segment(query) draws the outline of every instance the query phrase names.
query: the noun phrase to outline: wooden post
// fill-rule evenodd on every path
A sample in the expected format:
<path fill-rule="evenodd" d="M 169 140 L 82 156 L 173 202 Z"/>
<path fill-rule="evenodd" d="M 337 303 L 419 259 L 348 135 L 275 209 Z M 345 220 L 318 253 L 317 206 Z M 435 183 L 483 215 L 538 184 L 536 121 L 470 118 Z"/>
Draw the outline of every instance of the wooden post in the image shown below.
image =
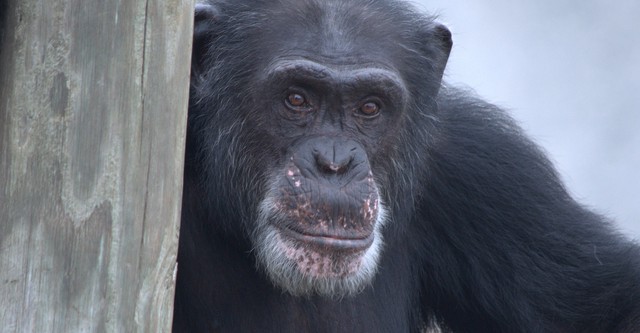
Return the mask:
<path fill-rule="evenodd" d="M 0 332 L 169 332 L 171 327 L 181 195 L 185 131 L 193 19 L 193 0 L 1 0 L 0 9 Z"/>

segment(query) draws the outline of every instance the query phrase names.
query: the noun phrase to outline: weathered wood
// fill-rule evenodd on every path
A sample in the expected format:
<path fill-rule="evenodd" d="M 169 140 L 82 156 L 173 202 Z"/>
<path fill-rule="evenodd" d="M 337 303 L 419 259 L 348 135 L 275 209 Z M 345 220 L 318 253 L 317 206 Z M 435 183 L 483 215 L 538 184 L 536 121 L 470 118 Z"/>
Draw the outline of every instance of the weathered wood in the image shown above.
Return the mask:
<path fill-rule="evenodd" d="M 0 332 L 165 332 L 170 331 L 181 193 L 192 23 L 193 0 L 111 0 L 97 1 L 75 0 L 2 0 L 0 21 Z"/>

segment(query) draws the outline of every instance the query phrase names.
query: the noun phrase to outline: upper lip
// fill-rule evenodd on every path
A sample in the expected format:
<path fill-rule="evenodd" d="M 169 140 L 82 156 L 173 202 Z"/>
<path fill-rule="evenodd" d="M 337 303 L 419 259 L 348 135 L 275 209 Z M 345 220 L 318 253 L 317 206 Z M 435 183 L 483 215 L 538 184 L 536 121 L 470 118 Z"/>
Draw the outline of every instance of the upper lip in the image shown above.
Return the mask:
<path fill-rule="evenodd" d="M 296 240 L 322 248 L 329 248 L 333 250 L 354 251 L 360 251 L 365 250 L 370 247 L 374 239 L 373 233 L 370 233 L 364 237 L 350 237 L 338 234 L 318 233 L 302 232 L 288 227 L 283 228 L 278 228 L 286 235 Z"/>

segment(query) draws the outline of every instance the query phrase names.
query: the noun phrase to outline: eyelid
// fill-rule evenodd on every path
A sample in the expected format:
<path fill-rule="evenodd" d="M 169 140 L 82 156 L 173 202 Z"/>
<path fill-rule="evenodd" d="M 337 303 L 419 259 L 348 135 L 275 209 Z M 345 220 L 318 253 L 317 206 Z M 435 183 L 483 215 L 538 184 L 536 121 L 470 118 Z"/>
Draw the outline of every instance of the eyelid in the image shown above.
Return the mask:
<path fill-rule="evenodd" d="M 368 96 L 368 97 L 361 99 L 361 101 L 357 103 L 356 107 L 354 109 L 356 115 L 365 118 L 375 118 L 383 112 L 385 108 L 385 104 L 381 98 L 376 96 Z M 368 114 L 362 111 L 362 107 L 368 103 L 374 103 L 378 108 L 377 112 L 372 114 Z"/>
<path fill-rule="evenodd" d="M 295 87 L 290 87 L 285 90 L 283 101 L 286 107 L 294 111 L 306 111 L 311 110 L 313 106 L 310 96 L 304 89 Z M 295 106 L 290 103 L 289 98 L 292 94 L 298 94 L 304 98 L 304 104 L 301 106 Z"/>
<path fill-rule="evenodd" d="M 373 95 L 371 95 L 361 100 L 361 101 L 359 105 L 362 106 L 368 103 L 375 103 L 381 110 L 385 107 L 387 103 L 384 102 L 383 98 Z"/>

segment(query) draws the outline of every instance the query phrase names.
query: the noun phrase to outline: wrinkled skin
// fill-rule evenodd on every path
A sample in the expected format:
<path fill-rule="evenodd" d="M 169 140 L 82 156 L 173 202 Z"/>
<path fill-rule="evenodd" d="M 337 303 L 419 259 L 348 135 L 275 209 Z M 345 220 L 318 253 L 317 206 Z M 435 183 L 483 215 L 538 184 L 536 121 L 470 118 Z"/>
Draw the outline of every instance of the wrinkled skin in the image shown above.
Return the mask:
<path fill-rule="evenodd" d="M 247 0 L 239 1 L 214 1 L 196 6 L 189 120 L 174 322 L 174 332 L 419 332 L 435 321 L 453 332 L 636 332 L 640 327 L 640 253 L 637 246 L 615 233 L 603 218 L 583 208 L 569 196 L 550 163 L 504 112 L 467 92 L 443 85 L 442 76 L 452 45 L 450 30 L 402 3 L 390 0 Z"/>

